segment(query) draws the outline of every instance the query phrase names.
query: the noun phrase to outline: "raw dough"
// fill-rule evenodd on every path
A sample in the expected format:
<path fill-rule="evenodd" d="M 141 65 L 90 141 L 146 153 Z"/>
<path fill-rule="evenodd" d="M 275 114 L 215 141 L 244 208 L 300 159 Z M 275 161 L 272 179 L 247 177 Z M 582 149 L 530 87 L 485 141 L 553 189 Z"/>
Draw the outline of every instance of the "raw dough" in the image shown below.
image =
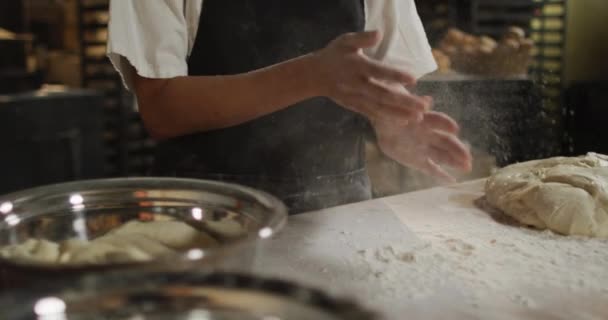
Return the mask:
<path fill-rule="evenodd" d="M 486 182 L 486 197 L 489 203 L 520 222 L 541 229 L 549 229 L 565 235 L 578 235 L 608 238 L 608 156 L 594 153 L 590 153 L 585 156 L 568 158 L 560 157 L 533 161 L 512 165 L 498 171 Z"/>
<path fill-rule="evenodd" d="M 126 244 L 152 257 L 157 257 L 175 253 L 180 248 L 168 247 L 158 240 L 144 235 L 136 234 L 130 234 L 126 233 L 124 234 L 110 234 L 98 239 L 93 242 L 107 244 L 119 247 L 123 246 Z"/>
<path fill-rule="evenodd" d="M 72 253 L 69 263 L 82 264 L 118 263 L 134 262 L 151 260 L 153 257 L 140 250 L 134 246 L 127 243 L 120 246 L 118 246 L 108 243 L 93 241 L 90 246 L 83 247 Z"/>
<path fill-rule="evenodd" d="M 58 260 L 60 253 L 58 244 L 46 240 L 28 239 L 23 244 L 16 246 L 10 246 L 0 251 L 0 255 L 4 258 L 13 258 L 23 260 L 29 260 L 34 262 L 47 263 Z"/>
<path fill-rule="evenodd" d="M 136 235 L 145 236 L 154 239 L 167 247 L 179 250 L 198 248 L 205 248 L 217 245 L 217 241 L 208 235 L 180 221 L 157 221 L 153 223 L 149 223 L 136 221 L 132 221 L 110 233 L 113 235 Z"/>
<path fill-rule="evenodd" d="M 60 253 L 59 260 L 60 263 L 67 263 L 73 260 L 73 255 L 78 252 L 82 249 L 84 249 L 89 246 L 89 242 L 79 239 L 70 239 L 62 242 L 59 246 Z"/>
<path fill-rule="evenodd" d="M 194 248 L 207 248 L 218 245 L 217 241 L 207 234 L 196 229 L 185 223 L 178 221 L 162 221 L 146 222 L 132 221 L 90 242 L 78 239 L 70 239 L 57 243 L 45 240 L 31 239 L 17 245 L 6 246 L 0 250 L 0 256 L 6 259 L 19 260 L 40 263 L 83 264 L 118 263 L 145 261 Z"/>
<path fill-rule="evenodd" d="M 205 228 L 220 235 L 224 238 L 232 239 L 241 237 L 246 234 L 246 230 L 242 223 L 236 220 L 240 216 L 234 213 L 233 213 L 227 213 L 227 216 L 221 219 L 217 220 L 209 220 L 204 222 Z"/>

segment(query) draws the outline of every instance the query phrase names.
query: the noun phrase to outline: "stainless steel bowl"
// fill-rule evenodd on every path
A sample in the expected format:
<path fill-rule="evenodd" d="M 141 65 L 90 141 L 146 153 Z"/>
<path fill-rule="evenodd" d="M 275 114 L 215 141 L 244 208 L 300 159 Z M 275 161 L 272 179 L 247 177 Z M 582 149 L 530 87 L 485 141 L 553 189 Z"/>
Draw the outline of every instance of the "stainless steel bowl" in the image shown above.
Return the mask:
<path fill-rule="evenodd" d="M 69 320 L 159 320 L 163 319 L 184 320 L 378 320 L 378 316 L 347 300 L 333 298 L 319 291 L 283 281 L 258 278 L 239 274 L 187 272 L 189 273 L 133 273 L 86 277 L 75 283 L 33 291 L 14 292 L 6 295 L 0 299 L 0 318 L 14 320 L 54 319 Z"/>
<path fill-rule="evenodd" d="M 287 218 L 287 208 L 271 195 L 242 186 L 211 181 L 168 178 L 124 178 L 84 181 L 40 187 L 0 197 L 0 247 L 23 243 L 29 239 L 43 239 L 53 241 L 61 241 L 74 238 L 92 240 L 130 221 L 137 220 L 147 221 L 151 220 L 176 219 L 210 234 L 219 241 L 220 245 L 210 248 L 194 248 L 176 255 L 161 257 L 148 262 L 80 265 L 69 264 L 65 265 L 0 258 L 1 285 L 6 288 L 38 283 L 49 279 L 80 276 L 84 273 L 106 271 L 119 268 L 136 268 L 166 270 L 187 270 L 193 268 L 227 269 L 246 272 L 252 265 L 262 240 L 271 236 L 282 228 Z"/>

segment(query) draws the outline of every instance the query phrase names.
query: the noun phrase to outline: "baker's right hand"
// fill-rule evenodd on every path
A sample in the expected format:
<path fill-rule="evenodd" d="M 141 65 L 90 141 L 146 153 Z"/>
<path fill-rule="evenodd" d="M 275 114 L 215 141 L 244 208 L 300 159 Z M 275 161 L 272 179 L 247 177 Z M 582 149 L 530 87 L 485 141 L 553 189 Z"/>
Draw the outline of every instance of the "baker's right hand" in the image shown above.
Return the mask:
<path fill-rule="evenodd" d="M 369 32 L 350 33 L 339 36 L 326 47 L 311 55 L 316 71 L 316 81 L 321 95 L 328 97 L 345 108 L 362 114 L 371 120 L 382 118 L 388 118 L 401 123 L 405 123 L 422 119 L 424 114 L 431 106 L 427 100 L 395 87 L 395 83 L 407 87 L 415 85 L 416 81 L 415 77 L 401 70 L 383 64 L 369 58 L 363 53 L 363 49 L 374 47 L 381 41 L 381 34 L 376 31 L 367 31 Z"/>

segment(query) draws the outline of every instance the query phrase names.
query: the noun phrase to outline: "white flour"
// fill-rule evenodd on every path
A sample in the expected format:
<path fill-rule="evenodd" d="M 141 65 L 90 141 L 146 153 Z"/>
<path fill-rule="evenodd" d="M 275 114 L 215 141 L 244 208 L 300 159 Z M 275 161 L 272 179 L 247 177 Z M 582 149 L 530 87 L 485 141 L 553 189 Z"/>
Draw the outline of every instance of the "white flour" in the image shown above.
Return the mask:
<path fill-rule="evenodd" d="M 502 294 L 518 305 L 534 307 L 534 299 L 525 292 L 518 292 L 517 288 L 524 284 L 529 287 L 542 288 L 561 288 L 575 294 L 593 292 L 608 296 L 608 241 L 595 239 L 568 238 L 546 232 L 540 232 L 521 228 L 512 232 L 513 236 L 506 242 L 464 234 L 446 233 L 425 237 L 426 245 L 412 249 L 402 249 L 397 244 L 375 249 L 359 250 L 362 261 L 369 269 L 369 275 L 375 277 L 385 290 L 384 294 L 393 294 L 418 299 L 434 295 L 437 288 L 442 288 L 448 283 L 455 284 L 468 294 L 470 306 L 474 306 L 488 294 Z"/>
<path fill-rule="evenodd" d="M 318 213 L 293 217 L 287 227 L 291 228 L 271 245 L 269 257 L 258 269 L 264 274 L 283 277 L 343 295 L 352 296 L 369 307 L 382 312 L 392 319 L 608 319 L 608 240 L 567 237 L 511 225 L 494 219 L 471 204 L 481 196 L 480 187 L 459 186 L 455 188 L 443 188 L 334 209 Z"/>
<path fill-rule="evenodd" d="M 489 314 L 492 310 L 509 309 L 522 309 L 522 317 L 534 318 L 538 316 L 554 319 L 608 319 L 608 239 L 561 236 L 548 231 L 540 231 L 514 225 L 479 210 L 470 208 L 470 200 L 480 197 L 480 193 L 461 193 L 446 188 L 436 194 L 429 193 L 429 199 L 433 199 L 437 205 L 422 204 L 431 208 L 423 210 L 429 214 L 422 220 L 404 215 L 403 219 L 409 219 L 408 227 L 425 242 L 424 246 L 400 251 L 398 246 L 389 248 L 392 255 L 386 255 L 387 248 L 375 248 L 361 260 L 374 272 L 386 275 L 379 278 L 387 293 L 397 291 L 402 297 L 405 291 L 413 304 L 429 298 L 436 300 L 445 286 L 457 288 L 463 295 L 458 303 L 461 310 L 470 310 L 472 315 Z M 388 204 L 395 210 L 403 211 L 408 199 L 394 200 L 388 199 Z M 376 253 L 380 254 L 382 259 L 375 258 Z M 447 207 L 443 202 L 451 202 Z M 411 257 L 404 261 L 403 256 Z M 459 208 L 458 202 L 464 205 Z"/>

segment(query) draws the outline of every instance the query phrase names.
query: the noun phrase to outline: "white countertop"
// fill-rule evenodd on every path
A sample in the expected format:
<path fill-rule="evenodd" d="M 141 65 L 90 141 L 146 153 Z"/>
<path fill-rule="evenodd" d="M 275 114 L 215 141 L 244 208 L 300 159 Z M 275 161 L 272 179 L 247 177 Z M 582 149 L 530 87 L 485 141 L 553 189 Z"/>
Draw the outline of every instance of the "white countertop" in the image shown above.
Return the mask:
<path fill-rule="evenodd" d="M 444 187 L 320 211 L 291 217 L 286 229 L 266 247 L 255 271 L 265 275 L 284 278 L 327 290 L 335 294 L 354 298 L 371 308 L 385 314 L 388 319 L 563 319 L 608 319 L 608 240 L 566 237 L 521 227 L 477 208 L 473 202 L 483 196 L 483 180 L 448 187 Z"/>

